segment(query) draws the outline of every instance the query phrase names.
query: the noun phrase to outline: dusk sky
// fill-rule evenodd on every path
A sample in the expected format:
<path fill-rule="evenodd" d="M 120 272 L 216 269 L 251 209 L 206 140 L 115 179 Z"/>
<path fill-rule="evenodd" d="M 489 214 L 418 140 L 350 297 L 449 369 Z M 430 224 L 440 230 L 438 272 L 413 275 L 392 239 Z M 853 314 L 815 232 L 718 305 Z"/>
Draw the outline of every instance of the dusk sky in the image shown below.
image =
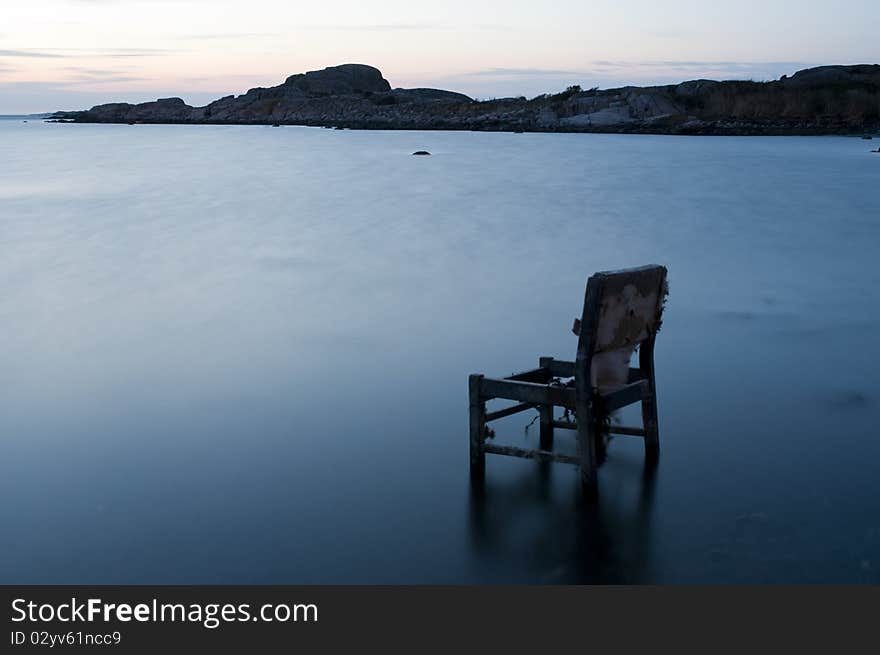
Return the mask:
<path fill-rule="evenodd" d="M 721 6 L 701 0 L 592 0 L 476 2 L 459 0 L 423 3 L 402 0 L 311 2 L 306 3 L 266 0 L 3 0 L 0 27 L 0 113 L 10 114 L 86 108 L 105 101 L 141 101 L 175 95 L 199 106 L 223 95 L 244 93 L 249 87 L 277 85 L 290 74 L 348 62 L 376 65 L 394 87 L 433 86 L 460 91 L 479 98 L 539 94 L 577 84 L 587 87 L 676 82 L 701 77 L 721 79 L 774 79 L 798 69 L 818 64 L 877 63 L 880 58 L 880 1 L 854 0 L 843 4 L 817 1 L 742 0 Z"/>

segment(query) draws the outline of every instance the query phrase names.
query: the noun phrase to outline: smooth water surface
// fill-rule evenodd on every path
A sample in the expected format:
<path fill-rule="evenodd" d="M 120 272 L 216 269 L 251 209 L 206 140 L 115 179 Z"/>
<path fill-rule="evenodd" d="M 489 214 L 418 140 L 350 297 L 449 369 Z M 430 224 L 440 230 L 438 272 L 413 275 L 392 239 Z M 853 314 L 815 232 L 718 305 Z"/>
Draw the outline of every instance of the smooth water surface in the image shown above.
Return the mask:
<path fill-rule="evenodd" d="M 878 440 L 880 293 L 880 159 L 858 138 L 687 138 L 654 136 L 342 131 L 288 127 L 67 125 L 0 120 L 0 387 L 0 583 L 880 582 L 880 444 Z M 594 510 L 580 501 L 576 468 L 556 464 L 547 478 L 535 462 L 489 456 L 484 492 L 473 494 L 468 479 L 467 374 L 503 375 L 535 365 L 540 354 L 572 359 L 577 339 L 569 332 L 591 272 L 648 263 L 668 265 L 671 291 L 657 353 L 662 456 L 655 471 L 645 471 L 640 440 L 617 437 L 600 472 L 600 503 Z M 500 422 L 498 441 L 535 446 L 538 433 L 530 412 Z M 557 431 L 559 447 L 574 450 L 573 435 Z"/>

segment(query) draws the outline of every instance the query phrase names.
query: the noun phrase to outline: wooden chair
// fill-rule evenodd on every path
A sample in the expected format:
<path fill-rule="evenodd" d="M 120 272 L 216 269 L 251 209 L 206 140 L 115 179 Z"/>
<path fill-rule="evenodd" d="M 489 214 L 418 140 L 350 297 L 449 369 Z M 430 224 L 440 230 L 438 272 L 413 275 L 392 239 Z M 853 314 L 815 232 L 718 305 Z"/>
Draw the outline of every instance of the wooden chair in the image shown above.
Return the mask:
<path fill-rule="evenodd" d="M 587 493 L 596 491 L 598 458 L 604 450 L 606 435 L 610 433 L 643 437 L 648 458 L 660 453 L 653 351 L 667 292 L 666 267 L 653 265 L 638 268 L 596 273 L 588 281 L 581 320 L 575 320 L 574 331 L 579 337 L 575 362 L 540 357 L 539 368 L 500 379 L 477 374 L 469 376 L 470 420 L 470 464 L 472 478 L 482 479 L 485 472 L 485 454 L 490 453 L 580 465 L 582 485 Z M 495 435 L 487 423 L 533 408 L 538 409 L 540 416 L 540 448 L 535 450 L 486 442 Z M 637 402 L 641 403 L 643 427 L 610 425 L 610 412 Z M 554 428 L 577 430 L 578 456 L 553 451 Z M 519 403 L 493 412 L 486 411 L 486 402 L 492 399 L 508 399 Z M 554 416 L 554 407 L 564 407 L 567 416 L 573 412 L 576 420 L 557 420 Z M 639 368 L 629 367 L 630 356 L 639 348 Z"/>

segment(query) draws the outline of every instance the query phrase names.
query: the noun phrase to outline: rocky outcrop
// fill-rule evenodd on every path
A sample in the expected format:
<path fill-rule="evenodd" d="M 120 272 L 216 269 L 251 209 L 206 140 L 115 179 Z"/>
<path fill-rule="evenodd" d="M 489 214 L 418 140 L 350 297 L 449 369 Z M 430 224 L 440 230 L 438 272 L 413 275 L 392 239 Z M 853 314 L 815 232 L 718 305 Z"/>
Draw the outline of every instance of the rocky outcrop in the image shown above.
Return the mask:
<path fill-rule="evenodd" d="M 80 122 L 159 123 L 296 124 L 359 128 L 672 133 L 677 134 L 813 134 L 864 133 L 880 129 L 880 65 L 826 66 L 805 70 L 772 82 L 692 80 L 675 85 L 585 91 L 575 85 L 562 93 L 542 95 L 532 99 L 510 98 L 478 102 L 462 94 L 444 90 L 393 88 L 377 68 L 360 64 L 348 64 L 290 76 L 279 86 L 251 89 L 242 95 L 221 98 L 203 107 L 192 107 L 175 97 L 134 105 L 122 103 L 102 104 L 86 111 L 58 113 L 57 119 Z"/>
<path fill-rule="evenodd" d="M 192 115 L 193 108 L 185 104 L 181 98 L 166 98 L 150 102 L 133 105 L 126 103 L 115 103 L 99 106 L 97 114 L 101 118 L 100 122 L 156 122 L 171 123 L 189 120 Z"/>
<path fill-rule="evenodd" d="M 864 65 L 838 66 L 824 66 L 798 71 L 790 77 L 782 78 L 789 85 L 816 85 L 839 84 L 880 84 L 880 64 Z"/>
<path fill-rule="evenodd" d="M 296 89 L 306 93 L 317 95 L 333 95 L 356 94 L 366 92 L 386 92 L 391 90 L 391 86 L 378 69 L 370 66 L 357 64 L 345 64 L 339 66 L 329 67 L 319 71 L 311 71 L 304 74 L 298 74 L 288 77 L 283 86 L 289 89 Z"/>

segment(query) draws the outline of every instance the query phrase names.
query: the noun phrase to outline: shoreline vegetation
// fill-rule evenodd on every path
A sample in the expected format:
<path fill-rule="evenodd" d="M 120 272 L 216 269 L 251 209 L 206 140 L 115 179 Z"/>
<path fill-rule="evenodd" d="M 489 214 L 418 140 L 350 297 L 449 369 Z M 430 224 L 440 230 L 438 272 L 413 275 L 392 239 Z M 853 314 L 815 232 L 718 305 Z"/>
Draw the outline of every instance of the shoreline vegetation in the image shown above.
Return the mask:
<path fill-rule="evenodd" d="M 673 85 L 586 90 L 574 85 L 559 93 L 478 101 L 450 90 L 393 88 L 377 68 L 361 64 L 347 64 L 290 76 L 282 85 L 266 88 L 255 88 L 240 96 L 225 96 L 203 107 L 191 107 L 179 98 L 167 98 L 140 104 L 118 103 L 103 104 L 84 111 L 61 111 L 50 115 L 49 120 L 74 123 L 295 125 L 359 129 L 466 130 L 486 131 L 624 133 L 700 135 L 865 135 L 880 132 L 880 64 L 814 67 L 768 82 L 692 80 Z"/>

